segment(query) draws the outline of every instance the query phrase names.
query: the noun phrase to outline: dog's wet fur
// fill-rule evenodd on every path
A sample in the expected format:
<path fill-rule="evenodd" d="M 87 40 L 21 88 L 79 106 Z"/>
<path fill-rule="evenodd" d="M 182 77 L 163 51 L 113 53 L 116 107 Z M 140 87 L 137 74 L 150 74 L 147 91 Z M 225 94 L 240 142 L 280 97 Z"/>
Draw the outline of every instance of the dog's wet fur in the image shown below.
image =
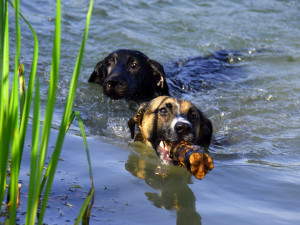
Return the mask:
<path fill-rule="evenodd" d="M 170 94 L 175 97 L 180 97 L 182 93 L 191 92 L 199 92 L 218 87 L 218 85 L 230 80 L 229 77 L 237 76 L 241 76 L 240 70 L 232 70 L 233 67 L 239 69 L 233 63 L 240 60 L 241 52 L 219 51 L 211 55 L 204 57 L 194 57 L 184 60 L 180 60 L 170 64 L 165 65 L 165 69 L 161 64 L 156 61 L 149 58 L 141 52 L 136 50 L 120 49 L 111 53 L 98 63 L 95 67 L 88 81 L 97 83 L 103 86 L 103 93 L 112 99 L 131 99 L 140 103 L 148 100 L 148 102 L 141 104 L 136 114 L 128 122 L 132 138 L 136 141 L 144 142 L 149 146 L 155 149 L 159 156 L 158 147 L 161 141 L 172 143 L 177 143 L 181 141 L 185 141 L 197 145 L 208 147 L 211 141 L 213 129 L 211 121 L 198 109 L 190 102 L 181 99 L 170 97 Z M 137 134 L 135 134 L 135 128 L 137 124 Z"/>
<path fill-rule="evenodd" d="M 199 56 L 186 59 L 181 59 L 167 64 L 163 67 L 159 62 L 149 58 L 143 53 L 136 50 L 120 49 L 111 53 L 102 60 L 97 63 L 88 81 L 102 85 L 104 94 L 113 99 L 132 99 L 139 102 L 152 99 L 152 98 L 163 95 L 170 95 L 180 97 L 180 93 L 193 92 L 199 92 L 215 88 L 219 85 L 225 82 L 229 82 L 231 78 L 236 76 L 240 77 L 242 73 L 239 68 L 234 62 L 239 61 L 244 54 L 240 51 L 218 51 L 213 54 L 203 57 Z"/>
<path fill-rule="evenodd" d="M 151 59 L 141 52 L 136 50 L 120 49 L 111 53 L 96 65 L 88 81 L 91 82 L 97 83 L 103 86 L 103 90 L 104 94 L 113 99 L 119 99 L 124 98 L 128 99 L 141 100 L 146 99 L 148 100 L 161 95 L 169 95 L 169 90 L 166 82 L 164 69 L 162 65 Z"/>
<path fill-rule="evenodd" d="M 136 113 L 128 122 L 132 138 L 136 141 L 144 142 L 149 146 L 155 149 L 158 155 L 161 153 L 157 151 L 160 142 L 163 141 L 171 143 L 176 143 L 180 141 L 185 141 L 197 145 L 208 147 L 211 141 L 213 129 L 211 121 L 207 118 L 205 116 L 195 105 L 188 101 L 167 96 L 160 96 L 150 101 L 142 104 L 141 105 Z M 135 125 L 137 125 L 137 134 L 135 134 Z"/>

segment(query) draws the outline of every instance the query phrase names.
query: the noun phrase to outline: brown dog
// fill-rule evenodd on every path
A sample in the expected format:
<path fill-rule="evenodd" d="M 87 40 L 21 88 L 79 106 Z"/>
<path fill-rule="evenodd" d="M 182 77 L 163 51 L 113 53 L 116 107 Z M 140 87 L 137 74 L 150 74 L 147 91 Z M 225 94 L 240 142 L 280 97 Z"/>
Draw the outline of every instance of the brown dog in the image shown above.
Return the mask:
<path fill-rule="evenodd" d="M 204 114 L 191 103 L 187 101 L 166 96 L 160 96 L 148 102 L 142 104 L 139 108 L 137 113 L 128 122 L 132 138 L 136 141 L 144 142 L 155 149 L 157 154 L 162 158 L 163 162 L 170 164 L 175 163 L 170 157 L 170 156 L 160 149 L 161 142 L 176 143 L 181 141 L 185 141 L 194 144 L 208 147 L 210 143 L 213 129 L 211 121 L 204 116 Z M 135 123 L 138 127 L 138 132 L 135 136 Z"/>

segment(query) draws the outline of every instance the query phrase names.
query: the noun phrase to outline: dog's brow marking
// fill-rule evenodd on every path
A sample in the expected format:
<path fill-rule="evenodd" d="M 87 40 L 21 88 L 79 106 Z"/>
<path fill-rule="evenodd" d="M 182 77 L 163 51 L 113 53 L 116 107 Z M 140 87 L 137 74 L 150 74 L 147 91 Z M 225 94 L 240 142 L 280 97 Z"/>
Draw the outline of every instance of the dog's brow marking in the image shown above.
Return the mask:
<path fill-rule="evenodd" d="M 189 121 L 183 117 L 181 116 L 180 115 L 180 105 L 178 101 L 176 101 L 177 112 L 176 117 L 172 120 L 171 124 L 171 128 L 174 129 L 177 123 L 180 122 L 185 123 L 191 125 Z"/>

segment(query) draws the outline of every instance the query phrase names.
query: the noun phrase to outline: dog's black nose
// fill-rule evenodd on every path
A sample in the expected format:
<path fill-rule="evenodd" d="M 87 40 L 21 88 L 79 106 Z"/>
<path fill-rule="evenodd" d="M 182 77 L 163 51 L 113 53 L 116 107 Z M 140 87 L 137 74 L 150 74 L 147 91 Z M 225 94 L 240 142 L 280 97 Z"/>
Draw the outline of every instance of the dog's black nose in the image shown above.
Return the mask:
<path fill-rule="evenodd" d="M 177 122 L 175 126 L 175 129 L 177 133 L 183 135 L 188 134 L 190 133 L 192 128 L 191 128 L 190 124 L 183 122 Z"/>
<path fill-rule="evenodd" d="M 122 85 L 122 82 L 116 79 L 110 79 L 112 80 L 108 80 L 106 83 L 107 86 L 111 88 L 113 88 L 119 85 Z"/>

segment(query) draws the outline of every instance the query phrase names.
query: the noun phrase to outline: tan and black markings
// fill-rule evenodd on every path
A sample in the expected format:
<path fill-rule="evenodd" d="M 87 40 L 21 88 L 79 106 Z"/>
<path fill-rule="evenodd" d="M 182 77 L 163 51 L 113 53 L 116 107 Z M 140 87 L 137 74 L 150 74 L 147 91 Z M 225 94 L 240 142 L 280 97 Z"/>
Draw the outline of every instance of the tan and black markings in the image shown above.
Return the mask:
<path fill-rule="evenodd" d="M 211 140 L 213 129 L 211 121 L 204 116 L 204 115 L 195 105 L 188 101 L 167 96 L 160 96 L 150 101 L 142 104 L 135 115 L 128 122 L 132 138 L 136 141 L 141 141 L 154 148 L 165 164 L 166 163 L 170 164 L 174 163 L 176 164 L 170 155 L 168 150 L 160 147 L 161 142 L 166 143 L 179 143 L 180 141 L 184 141 L 196 145 L 207 147 L 209 146 Z M 137 125 L 137 132 L 135 135 L 135 125 Z"/>

